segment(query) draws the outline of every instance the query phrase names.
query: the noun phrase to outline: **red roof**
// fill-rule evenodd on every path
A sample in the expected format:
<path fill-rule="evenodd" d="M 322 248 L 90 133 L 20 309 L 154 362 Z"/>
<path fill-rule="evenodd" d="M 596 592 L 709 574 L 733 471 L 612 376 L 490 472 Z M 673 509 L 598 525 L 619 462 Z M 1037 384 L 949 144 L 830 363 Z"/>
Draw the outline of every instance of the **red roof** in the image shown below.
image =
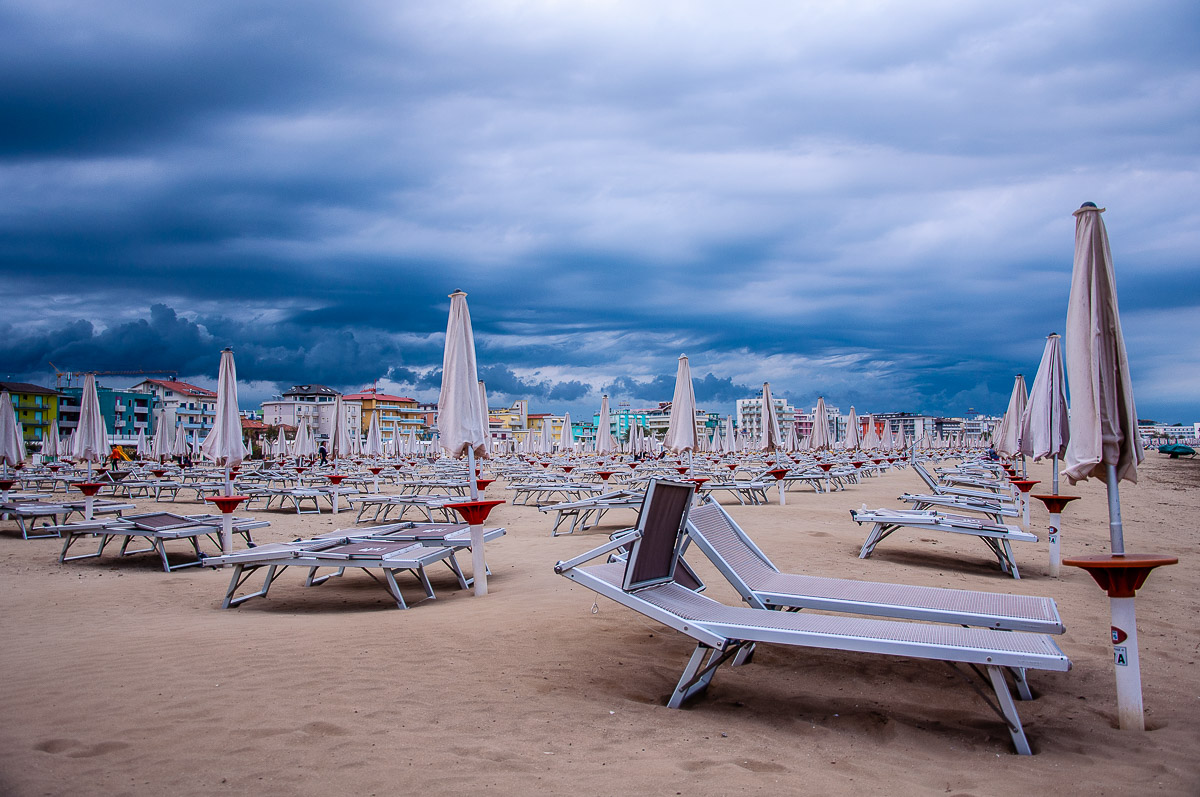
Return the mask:
<path fill-rule="evenodd" d="M 369 391 L 365 391 L 360 393 L 344 395 L 342 400 L 362 400 L 375 399 L 381 401 L 392 401 L 410 403 L 417 403 L 415 399 L 411 398 L 395 396 L 388 394 Z"/>
<path fill-rule="evenodd" d="M 264 422 L 243 418 L 241 420 L 241 428 L 244 430 L 265 430 L 269 428 Z"/>
<path fill-rule="evenodd" d="M 154 379 L 147 379 L 145 381 L 186 396 L 203 397 L 216 398 L 217 394 L 213 391 L 194 385 L 188 383 L 177 381 Z"/>

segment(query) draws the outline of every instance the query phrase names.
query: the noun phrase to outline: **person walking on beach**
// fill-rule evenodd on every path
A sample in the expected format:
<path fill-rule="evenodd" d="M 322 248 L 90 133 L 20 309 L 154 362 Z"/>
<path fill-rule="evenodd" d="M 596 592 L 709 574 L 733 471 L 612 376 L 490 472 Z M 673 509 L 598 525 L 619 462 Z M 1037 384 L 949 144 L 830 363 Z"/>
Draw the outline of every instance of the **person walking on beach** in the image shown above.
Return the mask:
<path fill-rule="evenodd" d="M 323 466 L 327 465 L 327 451 L 326 446 L 322 443 L 318 449 L 318 453 L 320 460 L 320 464 Z"/>

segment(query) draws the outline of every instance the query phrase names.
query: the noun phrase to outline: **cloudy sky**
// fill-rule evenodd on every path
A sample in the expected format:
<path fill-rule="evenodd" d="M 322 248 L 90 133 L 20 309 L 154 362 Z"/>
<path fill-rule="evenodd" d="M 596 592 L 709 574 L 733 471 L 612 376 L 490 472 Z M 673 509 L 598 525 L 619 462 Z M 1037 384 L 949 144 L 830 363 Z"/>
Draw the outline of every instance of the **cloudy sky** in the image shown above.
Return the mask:
<path fill-rule="evenodd" d="M 215 382 L 220 348 L 235 347 L 244 407 L 302 381 L 354 390 L 371 383 L 423 399 L 436 399 L 449 292 L 468 291 L 482 373 L 494 405 L 527 396 L 537 411 L 593 413 L 603 391 L 635 405 L 669 399 L 679 353 L 689 354 L 701 406 L 724 411 L 769 380 L 774 391 L 807 408 L 820 394 L 845 411 L 1002 412 L 1016 372 L 1033 378 L 1046 334 L 1064 327 L 1077 206 L 1092 199 L 1106 211 L 1140 416 L 1169 421 L 1200 421 L 1200 5 L 1180 2 L 585 2 L 212 2 L 0 0 L 0 377 L 54 383 L 50 361 L 63 370 L 170 368 L 201 385 Z"/>

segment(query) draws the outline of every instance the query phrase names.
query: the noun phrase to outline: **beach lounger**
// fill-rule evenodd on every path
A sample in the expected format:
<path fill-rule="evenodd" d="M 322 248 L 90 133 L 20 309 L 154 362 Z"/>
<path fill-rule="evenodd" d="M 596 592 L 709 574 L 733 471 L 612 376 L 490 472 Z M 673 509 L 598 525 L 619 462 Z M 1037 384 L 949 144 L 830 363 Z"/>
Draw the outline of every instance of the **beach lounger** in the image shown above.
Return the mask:
<path fill-rule="evenodd" d="M 868 558 L 880 542 L 901 528 L 909 527 L 923 530 L 972 535 L 984 542 L 996 557 L 1002 570 L 1016 579 L 1021 578 L 1010 545 L 1011 541 L 1038 542 L 1038 537 L 1015 526 L 988 522 L 982 519 L 927 510 L 862 509 L 849 511 L 856 524 L 873 523 L 872 527 L 860 551 L 859 558 Z"/>
<path fill-rule="evenodd" d="M 618 490 L 578 500 L 540 506 L 538 508 L 542 513 L 557 512 L 552 528 L 552 536 L 572 534 L 577 530 L 585 530 L 591 526 L 597 525 L 608 511 L 615 509 L 625 509 L 640 510 L 645 493 L 640 490 Z M 565 531 L 558 530 L 565 519 L 570 519 L 569 528 Z"/>
<path fill-rule="evenodd" d="M 222 603 L 222 608 L 232 608 L 256 597 L 266 597 L 274 581 L 289 567 L 303 567 L 309 569 L 304 584 L 308 588 L 345 574 L 347 568 L 358 568 L 384 587 L 400 609 L 409 608 L 396 580 L 396 575 L 407 570 L 416 576 L 424 592 L 423 600 L 436 598 L 426 572 L 426 566 L 453 556 L 453 548 L 404 541 L 335 539 L 322 538 L 289 543 L 267 545 L 209 559 L 209 565 L 233 565 L 233 574 Z M 250 577 L 262 568 L 266 569 L 264 581 L 257 591 L 241 595 L 236 593 Z M 324 568 L 333 568 L 334 572 L 319 576 L 318 571 Z M 371 570 L 378 570 L 381 575 L 377 576 Z"/>
<path fill-rule="evenodd" d="M 997 480 L 995 484 L 985 489 L 970 489 L 950 486 L 942 484 L 935 480 L 921 464 L 915 464 L 914 469 L 934 494 L 941 495 L 950 495 L 987 500 L 994 500 L 1001 498 L 1010 500 L 1014 497 L 1011 485 Z"/>
<path fill-rule="evenodd" d="M 72 511 L 61 503 L 45 502 L 35 498 L 27 498 L 12 496 L 10 500 L 0 504 L 0 518 L 16 520 L 23 539 L 27 540 L 61 536 L 54 528 L 63 522 L 66 515 Z"/>
<path fill-rule="evenodd" d="M 984 698 L 1004 721 L 1018 754 L 1031 753 L 1006 676 L 1008 671 L 1037 669 L 1066 672 L 1072 663 L 1048 635 L 926 623 L 730 607 L 689 590 L 674 581 L 694 485 L 661 481 L 651 483 L 628 561 L 583 565 L 629 543 L 621 538 L 573 559 L 555 564 L 556 572 L 649 618 L 693 638 L 697 644 L 667 704 L 673 708 L 706 690 L 720 665 L 739 656 L 743 649 L 758 643 L 943 661 L 965 675 L 956 665 L 965 664 L 979 675 L 981 667 L 996 701 Z"/>
<path fill-rule="evenodd" d="M 737 524 L 722 507 L 713 502 L 692 508 L 687 523 L 688 536 L 751 607 L 770 609 L 810 609 L 1020 631 L 1059 634 L 1065 631 L 1055 603 L 1048 598 L 811 576 L 781 572 Z"/>
<path fill-rule="evenodd" d="M 111 540 L 120 537 L 122 542 L 118 553 L 119 557 L 151 552 L 158 553 L 164 571 L 168 572 L 207 563 L 199 543 L 200 537 L 206 537 L 220 550 L 221 544 L 222 516 L 218 514 L 179 515 L 163 512 L 155 512 L 116 519 L 86 521 L 56 526 L 54 530 L 65 537 L 59 561 L 64 562 L 100 557 Z M 247 545 L 253 545 L 251 530 L 270 525 L 267 521 L 236 517 L 232 519 L 233 534 L 242 538 Z M 166 542 L 185 540 L 190 544 L 194 557 L 173 565 L 168 559 Z M 99 536 L 99 547 L 94 553 L 67 555 L 77 541 Z M 130 544 L 136 537 L 145 539 L 149 547 L 130 549 Z"/>
<path fill-rule="evenodd" d="M 911 494 L 905 493 L 898 500 L 911 504 L 916 510 L 945 509 L 972 512 L 984 515 L 997 524 L 1004 523 L 1003 518 L 1008 517 L 1013 518 L 1022 516 L 1021 505 L 999 495 L 993 500 L 950 495 Z"/>
<path fill-rule="evenodd" d="M 443 561 L 457 577 L 462 588 L 467 589 L 473 585 L 473 578 L 466 577 L 457 560 L 456 554 L 461 551 L 471 552 L 470 525 L 461 523 L 425 523 L 400 522 L 352 530 L 339 530 L 320 535 L 317 539 L 344 538 L 352 541 L 383 540 L 418 542 L 424 545 L 451 548 L 451 556 Z M 483 542 L 490 542 L 507 534 L 504 527 L 488 527 L 483 529 Z M 487 573 L 492 574 L 485 561 L 484 567 Z"/>

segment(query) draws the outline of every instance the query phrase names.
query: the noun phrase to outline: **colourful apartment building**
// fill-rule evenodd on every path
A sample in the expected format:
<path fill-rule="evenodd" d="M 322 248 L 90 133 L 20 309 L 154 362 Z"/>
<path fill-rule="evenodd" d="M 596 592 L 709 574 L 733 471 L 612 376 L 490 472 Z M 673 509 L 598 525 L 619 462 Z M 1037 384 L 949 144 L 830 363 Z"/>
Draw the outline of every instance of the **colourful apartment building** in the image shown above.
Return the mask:
<path fill-rule="evenodd" d="M 144 431 L 147 436 L 151 435 L 153 411 L 157 408 L 156 397 L 152 394 L 131 389 L 119 390 L 97 384 L 97 393 L 101 413 L 108 433 L 113 444 L 130 445 L 135 443 L 140 432 Z M 62 388 L 59 392 L 59 433 L 65 436 L 74 431 L 78 424 L 83 386 Z"/>
<path fill-rule="evenodd" d="M 360 406 L 360 419 L 361 430 L 364 435 L 369 431 L 372 418 L 377 418 L 382 439 L 389 440 L 396 436 L 403 437 L 414 431 L 421 437 L 427 426 L 426 415 L 417 399 L 392 395 L 379 391 L 375 388 L 366 388 L 359 392 L 343 396 L 343 401 L 355 403 Z"/>
<path fill-rule="evenodd" d="M 146 379 L 130 388 L 131 392 L 153 395 L 152 409 L 156 409 L 160 407 L 175 410 L 176 425 L 181 425 L 185 428 L 187 438 L 190 442 L 197 434 L 202 440 L 211 429 L 215 420 L 217 396 L 215 392 L 189 383 L 172 380 Z M 147 430 L 147 434 L 151 434 L 153 430 L 153 416 Z"/>
<path fill-rule="evenodd" d="M 22 425 L 24 441 L 41 441 L 48 434 L 50 425 L 58 417 L 59 397 L 55 390 L 28 383 L 16 382 L 0 382 L 0 390 L 9 392 L 17 420 Z"/>

